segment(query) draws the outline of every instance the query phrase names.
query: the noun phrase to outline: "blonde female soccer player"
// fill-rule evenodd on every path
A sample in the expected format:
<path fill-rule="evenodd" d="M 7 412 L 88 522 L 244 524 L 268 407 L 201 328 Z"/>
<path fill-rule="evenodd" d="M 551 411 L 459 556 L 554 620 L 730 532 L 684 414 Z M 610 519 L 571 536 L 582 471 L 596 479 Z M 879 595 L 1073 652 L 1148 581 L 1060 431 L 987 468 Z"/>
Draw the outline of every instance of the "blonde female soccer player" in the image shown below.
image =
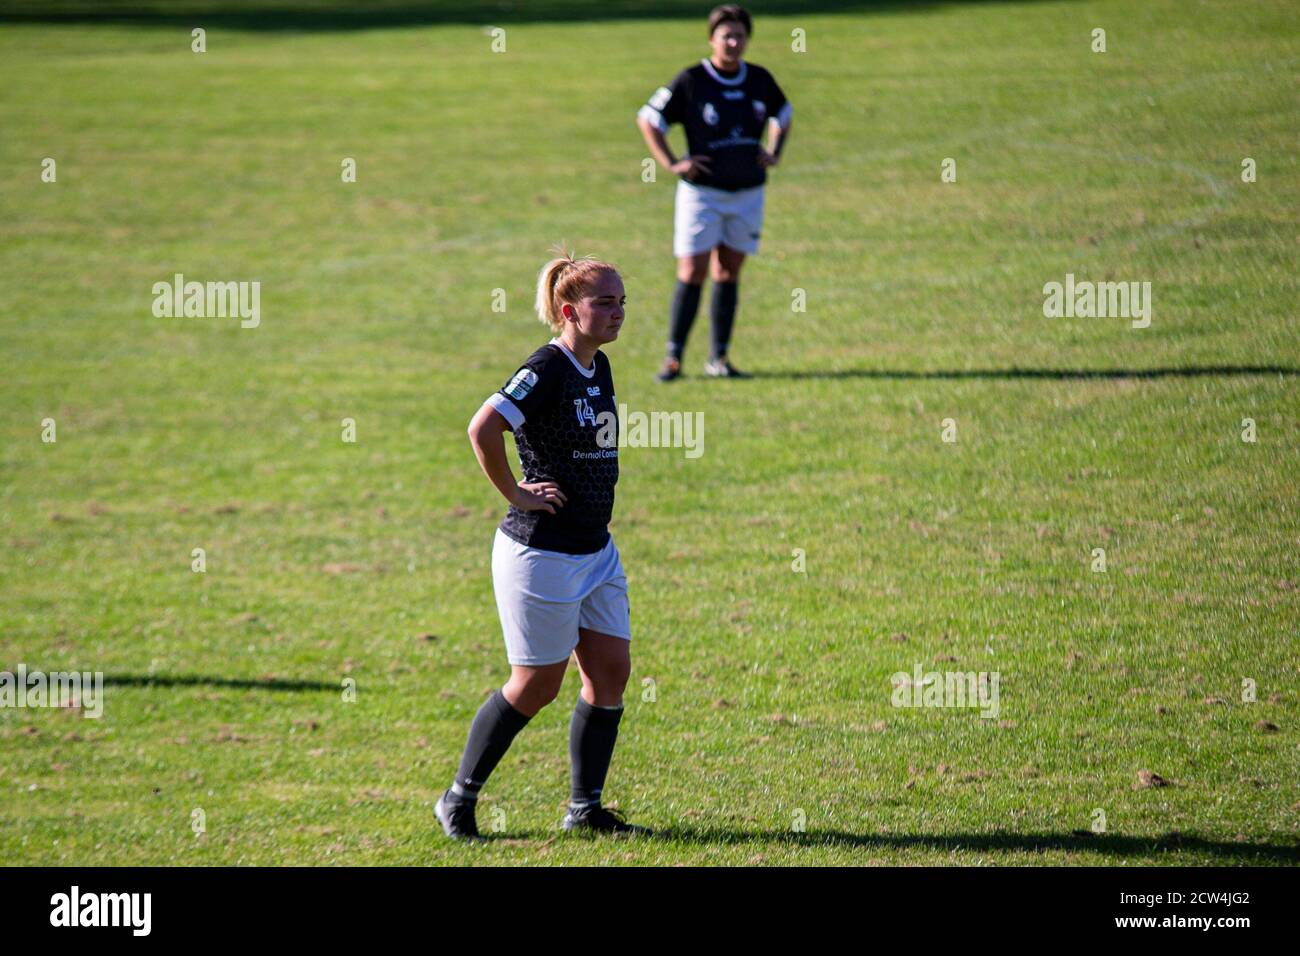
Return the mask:
<path fill-rule="evenodd" d="M 711 304 L 712 346 L 705 373 L 717 377 L 747 377 L 731 364 L 728 355 L 738 299 L 738 276 L 747 255 L 757 253 L 763 224 L 765 171 L 777 165 L 791 129 L 792 106 L 768 70 L 742 59 L 753 29 L 750 14 L 741 6 L 728 4 L 714 8 L 708 21 L 711 56 L 680 72 L 668 87 L 660 87 L 638 113 L 638 124 L 651 154 L 664 168 L 679 177 L 676 191 L 673 244 L 677 281 L 671 305 L 667 355 L 657 378 L 667 382 L 681 375 L 681 358 L 696 314 L 706 273 L 711 273 L 713 287 Z M 688 156 L 676 160 L 665 137 L 674 122 L 685 126 Z M 761 135 L 770 126 L 769 150 L 762 147 Z"/>
<path fill-rule="evenodd" d="M 630 673 L 630 624 L 627 582 L 618 551 L 608 531 L 618 476 L 617 411 L 609 361 L 600 349 L 617 339 L 624 317 L 624 286 L 614 265 L 567 255 L 548 262 L 539 273 L 535 310 L 556 336 L 530 356 L 501 389 L 486 400 L 469 425 L 469 436 L 482 471 L 511 505 L 495 534 L 492 556 L 493 583 L 511 671 L 510 679 L 481 706 L 473 721 L 455 780 L 435 805 L 435 814 L 449 837 L 479 839 L 474 810 L 480 790 L 518 732 L 558 694 L 571 652 L 575 652 L 583 685 L 570 722 L 571 794 L 563 829 L 649 834 L 600 804 L 623 710 L 622 696 Z M 503 434 L 512 430 L 525 478 L 517 482 L 507 460 Z"/>

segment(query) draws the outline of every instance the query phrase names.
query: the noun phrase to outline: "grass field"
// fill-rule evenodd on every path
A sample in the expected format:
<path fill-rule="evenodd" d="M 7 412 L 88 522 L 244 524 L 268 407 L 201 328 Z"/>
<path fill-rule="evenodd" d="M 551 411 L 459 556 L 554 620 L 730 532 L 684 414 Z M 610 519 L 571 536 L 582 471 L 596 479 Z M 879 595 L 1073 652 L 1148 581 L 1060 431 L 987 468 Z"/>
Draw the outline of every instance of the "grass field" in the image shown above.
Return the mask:
<path fill-rule="evenodd" d="M 958 3 L 758 7 L 749 59 L 772 69 L 795 105 L 793 135 L 768 191 L 764 250 L 744 271 L 733 357 L 755 380 L 706 381 L 707 293 L 680 383 L 656 384 L 671 285 L 672 177 L 644 183 L 634 113 L 649 93 L 705 51 L 704 4 L 644 4 L 603 17 L 602 5 L 387 4 L 352 19 L 328 4 L 233 5 L 55 4 L 10 4 L 0 18 L 0 470 L 0 669 L 103 671 L 106 712 L 0 709 L 0 859 L 7 864 L 1294 864 L 1300 860 L 1300 600 L 1297 82 L 1300 16 L 1293 3 L 1162 3 Z M 637 843 L 565 840 L 557 828 L 568 790 L 567 728 L 577 674 L 518 739 L 485 791 L 479 824 L 505 824 L 486 847 L 448 846 L 431 817 L 480 701 L 507 676 L 489 569 L 490 538 L 505 506 L 477 468 L 464 429 L 475 409 L 549 333 L 529 313 L 535 272 L 558 240 L 622 266 L 629 320 L 610 354 L 620 399 L 632 409 L 705 412 L 705 450 L 625 449 L 613 529 L 630 578 L 634 669 L 606 799 L 667 836 Z M 1043 316 L 1043 284 L 1075 278 L 1151 282 L 1152 323 Z M 926 669 L 999 672 L 1001 713 L 892 707 L 891 674 Z M 261 282 L 261 325 L 220 318 L 154 318 L 152 284 L 185 278 Z M 208 22 L 206 54 L 190 52 L 190 28 Z M 487 25 L 505 27 L 506 52 L 493 54 Z M 1107 29 L 1107 52 L 1091 52 L 1093 28 Z M 340 181 L 343 158 L 357 160 L 357 182 Z M 43 158 L 57 160 L 57 182 L 41 182 Z M 943 159 L 956 159 L 957 182 L 940 182 Z M 1144 769 L 1170 785 L 1138 787 Z"/>

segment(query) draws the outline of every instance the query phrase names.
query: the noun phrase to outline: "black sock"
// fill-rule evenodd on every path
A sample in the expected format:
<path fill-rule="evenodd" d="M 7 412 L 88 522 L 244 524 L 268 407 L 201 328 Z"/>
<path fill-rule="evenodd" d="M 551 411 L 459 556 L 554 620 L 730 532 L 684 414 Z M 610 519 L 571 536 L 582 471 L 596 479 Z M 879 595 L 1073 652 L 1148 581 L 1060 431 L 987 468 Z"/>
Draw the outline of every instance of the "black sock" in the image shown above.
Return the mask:
<path fill-rule="evenodd" d="M 452 802 L 470 802 L 476 800 L 480 789 L 508 749 L 517 733 L 532 719 L 513 708 L 499 689 L 479 709 L 471 725 L 467 742 L 454 783 L 447 799 Z"/>
<path fill-rule="evenodd" d="M 701 295 L 701 285 L 694 285 L 678 280 L 674 291 L 671 308 L 670 331 L 670 338 L 667 355 L 680 360 L 691 328 L 695 320 Z"/>
<path fill-rule="evenodd" d="M 612 757 L 623 707 L 605 708 L 593 706 L 580 696 L 571 717 L 569 745 L 572 767 L 571 805 L 575 807 L 600 803 L 600 796 Z"/>
<path fill-rule="evenodd" d="M 727 353 L 736 311 L 738 295 L 738 283 L 734 281 L 730 282 L 715 282 L 713 286 L 711 306 L 712 340 L 712 358 L 719 358 Z"/>

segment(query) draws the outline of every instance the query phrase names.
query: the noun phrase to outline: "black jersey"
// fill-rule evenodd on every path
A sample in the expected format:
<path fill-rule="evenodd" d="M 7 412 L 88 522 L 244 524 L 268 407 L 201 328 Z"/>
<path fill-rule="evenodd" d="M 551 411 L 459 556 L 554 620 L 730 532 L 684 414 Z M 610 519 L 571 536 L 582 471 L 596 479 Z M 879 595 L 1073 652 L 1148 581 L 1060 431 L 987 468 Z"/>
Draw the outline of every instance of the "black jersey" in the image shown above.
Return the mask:
<path fill-rule="evenodd" d="M 511 424 L 525 482 L 554 481 L 568 499 L 551 514 L 546 511 L 523 511 L 511 505 L 499 529 L 524 546 L 572 554 L 590 554 L 601 550 L 608 541 L 618 472 L 617 409 L 608 357 L 597 350 L 591 370 L 583 368 L 557 338 L 536 351 L 488 401 Z"/>
<path fill-rule="evenodd" d="M 678 73 L 670 86 L 658 88 L 638 114 L 666 133 L 672 123 L 683 123 L 690 155 L 705 155 L 712 160 L 710 174 L 698 174 L 691 183 L 733 191 L 761 185 L 766 181 L 766 170 L 758 165 L 757 157 L 762 135 L 769 119 L 775 119 L 783 129 L 789 124 L 792 107 L 770 73 L 762 67 L 742 61 L 739 71 L 731 77 L 720 74 L 709 59 Z"/>

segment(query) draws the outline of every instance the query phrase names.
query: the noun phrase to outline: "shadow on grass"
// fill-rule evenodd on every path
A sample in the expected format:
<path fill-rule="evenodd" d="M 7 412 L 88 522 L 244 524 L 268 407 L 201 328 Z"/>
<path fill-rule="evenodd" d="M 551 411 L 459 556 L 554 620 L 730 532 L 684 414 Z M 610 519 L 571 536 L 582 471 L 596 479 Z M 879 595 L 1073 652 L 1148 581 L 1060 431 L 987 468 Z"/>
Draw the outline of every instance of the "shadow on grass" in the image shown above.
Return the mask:
<path fill-rule="evenodd" d="M 1068 833 L 1016 833 L 1010 832 L 934 834 L 857 834 L 833 829 L 799 833 L 784 830 L 768 831 L 683 827 L 657 830 L 653 838 L 635 838 L 634 842 L 674 842 L 697 845 L 758 844 L 815 848 L 834 847 L 875 851 L 926 849 L 948 852 L 969 851 L 1100 853 L 1112 857 L 1141 858 L 1168 852 L 1199 853 L 1212 856 L 1225 863 L 1300 863 L 1300 844 L 1290 846 L 1273 843 L 1221 842 L 1172 831 L 1153 838 L 1075 831 Z M 489 839 L 554 839 L 554 831 L 499 836 L 484 834 Z M 588 835 L 574 839 L 595 839 Z"/>
<path fill-rule="evenodd" d="M 1218 377 L 1238 377 L 1272 375 L 1292 376 L 1300 374 L 1299 367 L 1273 365 L 1248 365 L 1240 366 L 1214 365 L 1216 366 L 1160 367 L 1141 369 L 1053 369 L 1029 368 L 944 370 L 895 370 L 873 369 L 758 371 L 750 373 L 753 379 L 846 379 L 853 378 L 899 380 L 1014 379 L 1140 379 Z"/>
<path fill-rule="evenodd" d="M 554 0 L 377 0 L 348 4 L 332 0 L 174 0 L 168 3 L 147 3 L 136 0 L 10 0 L 0 12 L 0 22 L 25 23 L 183 27 L 187 32 L 194 27 L 251 30 L 339 30 L 406 27 L 443 24 L 502 25 L 517 23 L 604 21 L 626 19 L 688 19 L 700 22 L 702 35 L 711 3 L 698 0 Z M 918 12 L 980 0 L 768 0 L 756 18 L 755 33 L 762 34 L 764 16 Z"/>
<path fill-rule="evenodd" d="M 335 692 L 340 689 L 341 684 L 316 681 L 276 678 L 272 677 L 252 679 L 229 678 L 204 675 L 133 675 L 129 674 L 111 675 L 106 674 L 103 679 L 103 686 L 163 687 L 206 686 L 239 689 L 253 689 L 296 692 L 311 691 L 324 691 Z"/>

